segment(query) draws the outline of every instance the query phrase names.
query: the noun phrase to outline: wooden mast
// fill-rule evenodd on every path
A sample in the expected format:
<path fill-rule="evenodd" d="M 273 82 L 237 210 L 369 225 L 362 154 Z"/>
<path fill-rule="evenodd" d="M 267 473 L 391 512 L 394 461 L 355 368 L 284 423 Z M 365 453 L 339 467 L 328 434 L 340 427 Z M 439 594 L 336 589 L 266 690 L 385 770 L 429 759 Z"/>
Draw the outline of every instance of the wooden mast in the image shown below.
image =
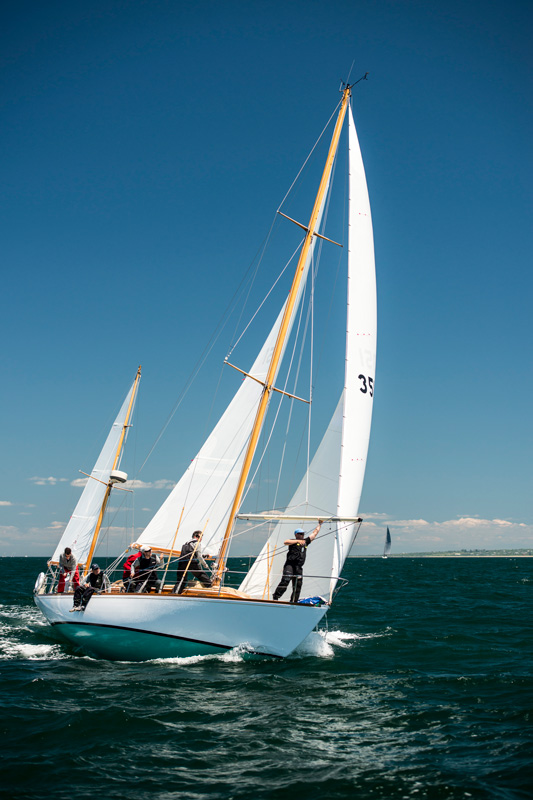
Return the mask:
<path fill-rule="evenodd" d="M 351 86 L 346 86 L 344 90 L 339 113 L 333 134 L 327 158 L 304 241 L 287 301 L 283 317 L 256 415 L 233 504 L 219 554 L 216 574 L 214 584 L 219 585 L 225 568 L 225 564 L 232 528 L 241 503 L 246 483 L 255 453 L 273 385 L 295 306 L 306 262 L 311 246 L 325 193 L 327 188 L 339 142 L 342 127 L 351 94 Z"/>
<path fill-rule="evenodd" d="M 139 366 L 137 372 L 133 385 L 131 396 L 118 444 L 111 472 L 116 469 L 120 456 L 126 432 L 133 407 L 137 389 L 141 374 L 141 366 Z M 109 481 L 103 500 L 99 515 L 93 536 L 89 552 L 84 569 L 83 576 L 87 575 L 90 567 L 98 539 L 105 511 L 112 487 L 111 481 Z"/>

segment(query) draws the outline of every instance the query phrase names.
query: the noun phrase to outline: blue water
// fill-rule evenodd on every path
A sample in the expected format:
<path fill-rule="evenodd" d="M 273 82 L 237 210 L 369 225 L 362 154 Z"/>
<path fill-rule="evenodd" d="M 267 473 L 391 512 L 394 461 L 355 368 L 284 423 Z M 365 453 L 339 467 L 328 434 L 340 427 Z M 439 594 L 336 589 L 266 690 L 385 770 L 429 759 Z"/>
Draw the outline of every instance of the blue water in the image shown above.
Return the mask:
<path fill-rule="evenodd" d="M 533 588 L 533 560 L 528 558 L 398 559 L 351 559 L 342 574 L 350 580 L 328 616 L 328 629 L 311 635 L 299 652 L 285 660 L 249 660 L 241 653 L 137 663 L 115 663 L 91 659 L 58 641 L 33 604 L 31 593 L 41 560 L 0 558 L 1 771 L 0 792 L 17 800 L 49 798 L 189 798 L 193 800 L 375 798 L 531 798 L 533 785 L 531 593 Z"/>

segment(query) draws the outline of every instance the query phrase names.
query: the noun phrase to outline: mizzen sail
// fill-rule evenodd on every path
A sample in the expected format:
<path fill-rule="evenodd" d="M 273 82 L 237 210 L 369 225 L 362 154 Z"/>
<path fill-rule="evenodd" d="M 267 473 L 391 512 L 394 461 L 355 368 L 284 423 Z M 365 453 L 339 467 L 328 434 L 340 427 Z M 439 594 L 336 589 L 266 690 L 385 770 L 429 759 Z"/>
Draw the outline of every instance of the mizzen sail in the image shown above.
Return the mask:
<path fill-rule="evenodd" d="M 117 454 L 128 413 L 132 414 L 134 399 L 133 395 L 138 379 L 136 378 L 129 391 L 113 424 L 100 454 L 65 530 L 52 556 L 52 561 L 57 562 L 65 547 L 70 547 L 78 563 L 84 564 L 90 551 L 94 534 L 108 487 L 111 471 L 119 466 L 120 459 Z"/>

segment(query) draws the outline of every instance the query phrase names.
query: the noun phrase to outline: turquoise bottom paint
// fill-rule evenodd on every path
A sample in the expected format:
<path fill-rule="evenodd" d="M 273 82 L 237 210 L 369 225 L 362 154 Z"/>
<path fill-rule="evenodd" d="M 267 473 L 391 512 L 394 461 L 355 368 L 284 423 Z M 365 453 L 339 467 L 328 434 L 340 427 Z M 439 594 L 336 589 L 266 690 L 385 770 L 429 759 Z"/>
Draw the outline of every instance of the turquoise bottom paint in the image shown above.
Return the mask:
<path fill-rule="evenodd" d="M 183 657 L 223 653 L 229 648 L 161 635 L 105 626 L 69 623 L 65 624 L 54 624 L 54 632 L 80 648 L 89 655 L 116 661 L 142 661 L 160 658 Z"/>

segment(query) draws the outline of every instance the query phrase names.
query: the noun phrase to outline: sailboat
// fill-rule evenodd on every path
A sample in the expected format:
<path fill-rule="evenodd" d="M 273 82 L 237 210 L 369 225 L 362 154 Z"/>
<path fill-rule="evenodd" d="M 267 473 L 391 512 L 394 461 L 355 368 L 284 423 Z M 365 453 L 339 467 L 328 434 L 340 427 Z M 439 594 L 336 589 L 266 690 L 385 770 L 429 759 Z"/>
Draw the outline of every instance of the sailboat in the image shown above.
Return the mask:
<path fill-rule="evenodd" d="M 220 653 L 239 647 L 256 654 L 278 657 L 289 656 L 322 621 L 343 581 L 341 573 L 362 520 L 358 515 L 368 450 L 374 390 L 376 347 L 376 292 L 372 225 L 365 173 L 351 107 L 352 85 L 344 85 L 324 168 L 307 225 L 280 213 L 304 231 L 290 290 L 253 364 L 247 370 L 225 361 L 240 373 L 240 387 L 184 474 L 132 547 L 148 545 L 166 561 L 161 588 L 154 594 L 128 594 L 119 580 L 111 580 L 110 590 L 93 596 L 84 613 L 71 615 L 72 595 L 56 592 L 58 558 L 64 547 L 69 545 L 86 575 L 90 567 L 110 491 L 122 489 L 126 476 L 118 470 L 140 377 L 139 370 L 71 519 L 49 563 L 48 573 L 39 575 L 34 594 L 37 606 L 59 634 L 93 656 L 122 660 L 139 660 Z M 335 353 L 344 364 L 344 381 L 340 380 L 340 396 L 319 444 L 287 506 L 262 513 L 248 513 L 245 505 L 267 412 L 274 396 L 296 403 L 303 400 L 278 384 L 279 372 L 314 263 L 316 243 L 331 242 L 321 227 L 342 130 L 348 124 L 349 184 L 347 295 L 344 354 Z M 308 548 L 300 602 L 272 598 L 282 573 L 287 553 L 286 540 L 292 538 L 295 528 L 314 529 L 320 519 L 323 523 L 319 534 Z M 211 586 L 190 585 L 180 594 L 174 594 L 172 577 L 181 548 L 195 530 L 203 530 L 202 553 L 215 556 Z M 228 561 L 238 525 L 267 525 L 267 537 L 259 554 L 235 586 L 227 579 Z"/>
<path fill-rule="evenodd" d="M 382 558 L 387 558 L 390 552 L 391 548 L 391 536 L 390 532 L 389 527 L 387 527 L 386 532 L 384 547 L 383 555 Z"/>

